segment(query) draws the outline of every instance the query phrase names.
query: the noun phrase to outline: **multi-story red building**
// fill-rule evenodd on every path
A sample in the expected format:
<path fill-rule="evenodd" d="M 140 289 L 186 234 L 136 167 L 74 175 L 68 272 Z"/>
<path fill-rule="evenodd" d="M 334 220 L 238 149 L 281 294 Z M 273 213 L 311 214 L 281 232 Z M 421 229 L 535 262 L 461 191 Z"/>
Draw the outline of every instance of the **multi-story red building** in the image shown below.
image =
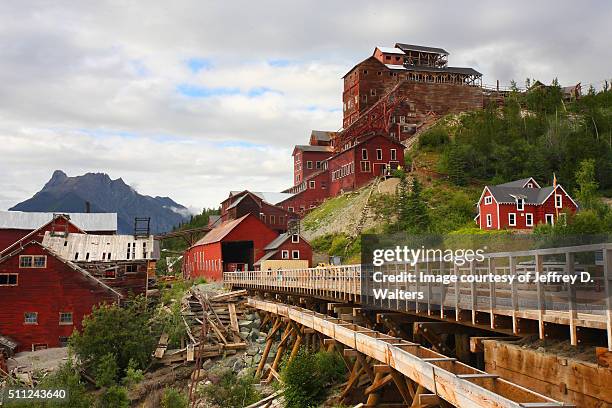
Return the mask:
<path fill-rule="evenodd" d="M 246 190 L 242 191 L 231 191 L 229 197 L 221 203 L 221 216 L 219 222 L 224 222 L 238 219 L 247 214 L 252 214 L 257 217 L 270 228 L 278 233 L 282 233 L 286 231 L 288 222 L 296 216 L 293 213 L 278 205 L 276 205 L 292 195 L 292 194 L 271 192 L 252 192 Z"/>
<path fill-rule="evenodd" d="M 50 347 L 65 346 L 72 332 L 81 328 L 83 318 L 91 312 L 93 306 L 102 303 L 118 302 L 123 297 L 120 293 L 75 264 L 60 257 L 37 241 L 33 240 L 22 245 L 0 260 L 0 335 L 8 337 L 18 343 L 17 351 L 24 351 Z"/>
<path fill-rule="evenodd" d="M 578 208 L 576 203 L 560 184 L 553 186 L 541 187 L 532 177 L 494 186 L 485 186 L 478 202 L 478 214 L 475 219 L 481 229 L 531 229 L 539 223 L 554 224 L 568 213 L 575 213 Z"/>
<path fill-rule="evenodd" d="M 407 125 L 418 125 L 430 111 L 439 114 L 465 110 L 466 103 L 470 109 L 482 108 L 483 94 L 480 86 L 482 75 L 472 68 L 456 67 L 448 66 L 448 53 L 445 49 L 400 43 L 396 43 L 394 47 L 376 47 L 372 55 L 356 65 L 344 76 L 343 107 L 343 128 L 346 129 L 382 100 L 388 102 L 388 95 L 394 90 L 405 86 L 410 83 L 418 83 L 426 86 L 413 87 L 401 105 L 395 107 L 393 114 L 388 118 L 395 121 L 400 132 L 393 130 L 397 139 L 404 140 L 410 133 L 404 131 L 404 127 L 411 128 Z M 461 98 L 452 98 L 458 91 L 462 94 Z"/>
<path fill-rule="evenodd" d="M 298 185 L 303 181 L 313 174 L 325 169 L 326 161 L 329 158 L 333 155 L 333 148 L 328 145 L 296 145 L 293 152 L 294 164 L 294 185 Z M 311 139 L 311 142 L 319 143 L 319 139 Z"/>

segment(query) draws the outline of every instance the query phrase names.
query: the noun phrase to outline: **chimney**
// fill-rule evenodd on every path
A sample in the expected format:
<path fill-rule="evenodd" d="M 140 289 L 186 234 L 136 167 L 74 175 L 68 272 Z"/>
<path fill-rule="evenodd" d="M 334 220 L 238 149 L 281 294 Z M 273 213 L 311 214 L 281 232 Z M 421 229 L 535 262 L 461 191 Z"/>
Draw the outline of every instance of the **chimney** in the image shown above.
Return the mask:
<path fill-rule="evenodd" d="M 85 204 L 85 211 L 86 213 L 90 213 L 91 211 L 91 205 L 89 201 L 86 201 Z"/>

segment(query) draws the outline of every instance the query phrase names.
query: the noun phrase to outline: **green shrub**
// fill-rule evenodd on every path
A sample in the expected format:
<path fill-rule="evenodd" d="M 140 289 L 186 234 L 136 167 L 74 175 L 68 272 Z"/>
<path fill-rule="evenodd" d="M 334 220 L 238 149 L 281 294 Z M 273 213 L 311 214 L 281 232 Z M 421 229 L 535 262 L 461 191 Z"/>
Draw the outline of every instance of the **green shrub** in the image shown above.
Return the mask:
<path fill-rule="evenodd" d="M 345 254 L 346 247 L 349 243 L 349 238 L 344 234 L 336 234 L 333 239 L 329 250 L 329 254 L 333 256 L 341 256 Z"/>
<path fill-rule="evenodd" d="M 146 302 L 142 296 L 129 301 L 126 306 L 113 305 L 102 305 L 93 309 L 91 314 L 85 317 L 83 321 L 83 327 L 81 332 L 74 332 L 70 339 L 70 345 L 78 357 L 87 367 L 98 368 L 101 362 L 110 354 L 114 356 L 118 369 L 118 376 L 123 377 L 131 359 L 136 368 L 144 368 L 148 363 L 158 340 L 149 323 L 153 314 L 147 309 Z"/>
<path fill-rule="evenodd" d="M 281 372 L 284 390 L 283 394 L 286 408 L 299 408 L 316 407 L 325 398 L 328 387 L 330 383 L 340 380 L 345 375 L 345 366 L 339 356 L 326 352 L 310 353 L 303 347 L 291 362 L 283 364 L 283 368 Z"/>
<path fill-rule="evenodd" d="M 118 386 L 111 386 L 101 395 L 98 404 L 98 408 L 129 408 L 130 404 L 128 394 L 126 388 Z"/>
<path fill-rule="evenodd" d="M 118 368 L 115 356 L 111 353 L 107 353 L 99 360 L 95 367 L 95 375 L 96 385 L 99 387 L 109 387 L 116 384 L 118 371 Z"/>
<path fill-rule="evenodd" d="M 132 359 L 130 359 L 126 372 L 125 376 L 122 381 L 125 386 L 129 388 L 143 380 L 144 376 L 143 371 L 137 368 L 136 362 Z"/>
<path fill-rule="evenodd" d="M 419 147 L 426 149 L 428 148 L 433 150 L 448 143 L 450 139 L 447 131 L 440 127 L 435 127 L 420 135 L 419 140 Z"/>
<path fill-rule="evenodd" d="M 67 401 L 49 401 L 28 403 L 27 407 L 46 408 L 91 408 L 94 404 L 94 400 L 92 396 L 88 394 L 85 386 L 81 379 L 78 369 L 69 358 L 69 361 L 62 365 L 55 371 L 46 377 L 39 383 L 38 387 L 49 389 L 49 388 L 64 389 L 67 391 Z M 24 405 L 15 405 L 19 407 Z"/>
<path fill-rule="evenodd" d="M 188 408 L 188 398 L 179 391 L 173 388 L 168 388 L 164 390 L 161 402 L 161 408 Z"/>
<path fill-rule="evenodd" d="M 261 394 L 255 389 L 254 384 L 255 378 L 251 375 L 238 376 L 231 370 L 226 370 L 218 374 L 220 378 L 217 384 L 212 383 L 204 386 L 201 390 L 203 396 L 210 402 L 221 407 L 228 408 L 241 408 L 261 400 Z"/>

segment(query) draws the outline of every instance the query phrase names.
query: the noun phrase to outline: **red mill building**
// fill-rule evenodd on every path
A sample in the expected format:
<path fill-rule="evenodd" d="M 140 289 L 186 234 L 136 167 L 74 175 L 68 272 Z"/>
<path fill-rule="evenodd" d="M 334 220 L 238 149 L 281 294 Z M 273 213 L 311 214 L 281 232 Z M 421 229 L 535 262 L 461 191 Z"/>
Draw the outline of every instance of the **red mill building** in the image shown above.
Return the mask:
<path fill-rule="evenodd" d="M 222 219 L 234 219 L 248 212 L 259 216 L 264 223 L 278 223 L 272 227 L 281 233 L 286 228 L 286 224 L 293 214 L 301 216 L 330 197 L 364 186 L 378 176 L 388 174 L 391 170 L 403 165 L 405 145 L 401 144 L 418 130 L 445 114 L 479 109 L 483 107 L 482 75 L 473 68 L 448 67 L 448 53 L 445 49 L 397 43 L 394 47 L 376 47 L 372 55 L 352 68 L 344 77 L 343 108 L 343 128 L 338 132 L 312 130 L 308 145 L 296 145 L 292 153 L 294 161 L 293 186 L 274 197 L 266 198 L 263 193 L 247 192 L 232 195 L 222 203 Z M 275 214 L 280 207 L 284 212 Z"/>
<path fill-rule="evenodd" d="M 394 91 L 402 94 L 403 103 L 397 107 L 395 116 L 390 118 L 392 126 L 390 137 L 402 140 L 406 138 L 413 126 L 423 122 L 427 114 L 432 112 L 438 115 L 480 108 L 484 105 L 481 87 L 482 74 L 471 68 L 449 67 L 447 59 L 449 54 L 444 49 L 398 43 L 393 47 L 376 47 L 372 56 L 359 63 L 344 76 L 343 109 L 343 128 L 347 129 L 366 112 Z M 404 130 L 403 124 L 410 125 Z"/>
<path fill-rule="evenodd" d="M 483 108 L 483 96 L 480 73 L 471 68 L 448 67 L 448 52 L 443 49 L 397 43 L 394 48 L 376 47 L 372 56 L 353 67 L 344 77 L 343 108 L 343 129 L 338 132 L 313 131 L 308 145 L 296 145 L 293 152 L 294 164 L 294 186 L 284 191 L 294 195 L 277 204 L 284 209 L 301 215 L 318 205 L 327 198 L 365 185 L 377 176 L 387 173 L 404 163 L 404 146 L 401 142 L 405 140 L 424 124 L 448 113 L 479 109 Z"/>

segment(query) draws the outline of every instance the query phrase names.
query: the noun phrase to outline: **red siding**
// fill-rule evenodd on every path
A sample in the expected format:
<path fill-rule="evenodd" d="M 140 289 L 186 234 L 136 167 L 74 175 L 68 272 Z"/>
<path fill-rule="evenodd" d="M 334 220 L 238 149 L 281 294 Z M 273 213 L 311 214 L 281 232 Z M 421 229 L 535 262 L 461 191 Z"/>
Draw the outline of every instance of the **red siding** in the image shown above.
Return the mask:
<path fill-rule="evenodd" d="M 12 256 L 0 264 L 0 273 L 18 273 L 18 286 L 0 286 L 0 333 L 8 336 L 19 342 L 19 351 L 31 350 L 33 344 L 45 344 L 49 347 L 60 347 L 59 336 L 69 336 L 74 329 L 80 329 L 83 317 L 91 312 L 93 306 L 100 303 L 117 301 L 117 295 L 82 275 L 52 255 L 38 244 L 28 244 L 20 253 Z M 19 255 L 47 255 L 47 268 L 19 268 Z M 59 325 L 59 312 L 73 312 L 73 325 Z M 38 312 L 38 324 L 24 324 L 24 312 Z"/>
<path fill-rule="evenodd" d="M 486 189 L 479 203 L 480 216 L 478 220 L 479 227 L 482 229 L 531 229 L 538 224 L 542 223 L 546 223 L 546 214 L 553 214 L 555 221 L 558 215 L 568 211 L 573 214 L 577 211 L 577 207 L 559 185 L 555 193 L 557 194 L 562 196 L 562 208 L 555 209 L 555 195 L 554 193 L 543 203 L 539 205 L 525 204 L 523 211 L 519 211 L 515 203 L 510 204 L 504 203 L 498 205 L 494 198 L 492 204 L 485 205 L 485 197 L 490 196 L 490 192 Z M 509 214 L 516 214 L 516 226 L 509 226 Z M 533 214 L 533 226 L 528 226 L 526 222 L 527 218 L 527 214 Z M 491 214 L 493 223 L 491 227 L 487 227 L 486 220 L 487 214 Z"/>
<path fill-rule="evenodd" d="M 312 267 L 312 249 L 309 243 L 300 237 L 299 243 L 293 243 L 291 238 L 287 239 L 278 249 L 277 253 L 268 259 L 277 260 L 282 260 L 282 250 L 288 250 L 290 258 L 291 259 L 293 249 L 294 250 L 298 250 L 300 255 L 299 258 L 301 260 L 308 260 L 309 267 Z"/>
<path fill-rule="evenodd" d="M 202 277 L 211 280 L 222 280 L 222 272 L 227 270 L 228 266 L 222 257 L 222 242 L 253 241 L 253 262 L 255 262 L 264 255 L 264 247 L 279 235 L 267 226 L 257 217 L 250 215 L 241 222 L 220 241 L 192 247 L 186 251 L 184 257 L 185 261 L 184 266 L 185 275 L 189 278 Z"/>
<path fill-rule="evenodd" d="M 0 242 L 5 241 L 15 236 L 19 235 L 14 231 L 22 231 L 23 235 L 10 243 L 5 247 L 0 249 L 1 252 L 14 246 L 18 241 L 22 240 L 25 242 L 33 241 L 42 242 L 45 232 L 54 230 L 58 232 L 62 232 L 66 231 L 70 233 L 82 233 L 84 232 L 68 220 L 62 217 L 61 217 L 42 226 L 36 230 L 0 230 Z"/>

